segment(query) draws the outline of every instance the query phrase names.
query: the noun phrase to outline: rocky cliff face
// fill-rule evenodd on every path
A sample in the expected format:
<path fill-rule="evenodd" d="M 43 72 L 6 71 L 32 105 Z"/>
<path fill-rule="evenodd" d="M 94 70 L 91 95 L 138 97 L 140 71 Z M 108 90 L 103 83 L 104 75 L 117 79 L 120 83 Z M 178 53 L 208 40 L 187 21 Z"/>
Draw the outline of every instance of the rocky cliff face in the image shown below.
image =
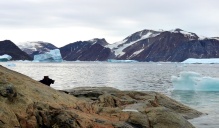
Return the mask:
<path fill-rule="evenodd" d="M 84 41 L 80 41 L 66 45 L 66 46 L 60 48 L 60 51 L 64 60 L 71 61 L 79 60 L 82 61 L 104 61 L 113 56 L 113 54 L 111 51 L 111 49 L 104 47 L 104 46 L 108 44 L 105 40 L 106 39 L 92 39 L 94 40 Z"/>
<path fill-rule="evenodd" d="M 5 41 L 0 41 L 0 55 L 7 54 L 11 56 L 12 56 L 12 60 L 31 60 L 31 57 L 20 49 L 15 44 L 9 40 L 3 40 Z"/>
<path fill-rule="evenodd" d="M 134 128 L 194 128 L 186 119 L 197 117 L 202 114 L 201 113 L 163 95 L 155 92 L 140 92 L 122 91 L 111 88 L 86 88 L 70 90 L 66 90 L 65 92 L 55 90 L 32 79 L 19 73 L 12 71 L 0 66 L 0 128 L 54 128 L 124 128 L 122 127 Z"/>
<path fill-rule="evenodd" d="M 21 50 L 25 52 L 30 56 L 31 56 L 33 59 L 34 55 L 41 54 L 47 52 L 49 52 L 51 50 L 57 49 L 57 47 L 50 43 L 39 41 L 35 42 L 30 42 L 20 43 L 18 46 Z"/>
<path fill-rule="evenodd" d="M 161 31 L 145 30 L 137 32 L 126 38 L 122 41 L 111 45 L 108 45 L 111 49 L 115 51 L 116 57 L 118 59 L 131 59 L 141 61 L 166 61 L 179 62 L 183 61 L 188 58 L 218 58 L 219 56 L 218 51 L 219 53 L 219 42 L 218 38 L 207 38 L 199 36 L 194 33 L 184 31 L 180 29 L 174 29 L 176 30 L 168 31 Z"/>

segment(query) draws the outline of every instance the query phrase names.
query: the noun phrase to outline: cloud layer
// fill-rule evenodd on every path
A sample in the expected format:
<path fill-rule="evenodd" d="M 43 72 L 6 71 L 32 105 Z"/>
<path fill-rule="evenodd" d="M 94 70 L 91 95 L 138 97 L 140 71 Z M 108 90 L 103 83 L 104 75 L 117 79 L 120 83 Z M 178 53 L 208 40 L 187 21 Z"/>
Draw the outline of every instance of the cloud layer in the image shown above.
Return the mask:
<path fill-rule="evenodd" d="M 219 36 L 219 17 L 216 15 L 219 14 L 219 7 L 218 9 L 219 1 L 217 0 L 186 0 L 182 1 L 176 0 L 110 0 L 106 1 L 100 0 L 21 0 L 17 1 L 11 0 L 3 1 L 5 0 L 0 0 L 0 14 L 1 18 L 0 23 L 0 34 L 1 39 L 10 39 L 16 43 L 23 41 L 34 40 L 41 40 L 48 41 L 59 46 L 65 45 L 62 43 L 70 43 L 79 40 L 85 40 L 98 37 L 99 38 L 105 38 L 111 43 L 121 40 L 130 34 L 143 29 L 162 29 L 167 30 L 177 28 L 182 28 L 182 29 L 206 36 Z"/>

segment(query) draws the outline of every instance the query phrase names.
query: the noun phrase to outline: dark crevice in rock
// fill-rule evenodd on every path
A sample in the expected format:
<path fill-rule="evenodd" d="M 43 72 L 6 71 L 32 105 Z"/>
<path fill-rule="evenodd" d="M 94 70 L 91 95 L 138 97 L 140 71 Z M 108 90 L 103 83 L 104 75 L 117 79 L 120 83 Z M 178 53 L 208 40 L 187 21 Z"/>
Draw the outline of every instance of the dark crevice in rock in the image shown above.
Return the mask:
<path fill-rule="evenodd" d="M 133 128 L 146 128 L 141 125 L 142 124 L 137 124 L 129 122 L 130 126 L 131 124 Z"/>
<path fill-rule="evenodd" d="M 125 122 L 122 127 L 123 128 L 139 128 L 137 127 L 132 126 L 130 123 Z"/>
<path fill-rule="evenodd" d="M 114 103 L 114 107 L 118 107 L 117 102 L 115 99 L 113 99 Z"/>
<path fill-rule="evenodd" d="M 0 125 L 1 125 L 5 124 L 1 119 L 0 121 Z"/>

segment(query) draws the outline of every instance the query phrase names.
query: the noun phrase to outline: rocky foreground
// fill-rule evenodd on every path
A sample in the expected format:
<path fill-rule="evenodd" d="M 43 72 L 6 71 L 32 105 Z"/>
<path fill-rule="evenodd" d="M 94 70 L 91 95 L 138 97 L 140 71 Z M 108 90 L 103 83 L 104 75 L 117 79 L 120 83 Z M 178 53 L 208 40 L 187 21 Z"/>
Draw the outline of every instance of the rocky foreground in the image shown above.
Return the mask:
<path fill-rule="evenodd" d="M 55 90 L 19 73 L 12 71 L 0 66 L 0 128 L 192 128 L 195 127 L 186 120 L 200 116 L 202 113 L 197 111 L 171 99 L 164 95 L 154 92 L 121 91 L 113 88 L 78 88 L 71 90 L 59 91 Z"/>

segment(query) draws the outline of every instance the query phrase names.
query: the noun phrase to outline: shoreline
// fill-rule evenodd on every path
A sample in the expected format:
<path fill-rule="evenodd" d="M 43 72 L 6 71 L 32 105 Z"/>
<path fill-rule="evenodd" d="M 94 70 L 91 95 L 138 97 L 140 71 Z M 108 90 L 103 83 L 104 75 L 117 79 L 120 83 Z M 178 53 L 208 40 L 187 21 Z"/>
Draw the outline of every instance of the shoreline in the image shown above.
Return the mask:
<path fill-rule="evenodd" d="M 178 102 L 162 94 L 155 92 L 149 92 L 145 93 L 134 91 L 123 91 L 113 88 L 85 88 L 73 89 L 73 91 L 67 91 L 69 94 L 64 93 L 42 84 L 39 82 L 34 80 L 29 77 L 17 72 L 8 69 L 0 65 L 0 106 L 2 113 L 0 113 L 0 127 L 13 127 L 32 128 L 39 127 L 37 128 L 46 127 L 70 127 L 80 128 L 93 127 L 113 128 L 126 127 L 136 127 L 149 128 L 153 127 L 162 128 L 168 128 L 170 127 L 174 128 L 182 127 L 193 128 L 192 124 L 186 120 L 202 115 L 202 113 Z"/>

